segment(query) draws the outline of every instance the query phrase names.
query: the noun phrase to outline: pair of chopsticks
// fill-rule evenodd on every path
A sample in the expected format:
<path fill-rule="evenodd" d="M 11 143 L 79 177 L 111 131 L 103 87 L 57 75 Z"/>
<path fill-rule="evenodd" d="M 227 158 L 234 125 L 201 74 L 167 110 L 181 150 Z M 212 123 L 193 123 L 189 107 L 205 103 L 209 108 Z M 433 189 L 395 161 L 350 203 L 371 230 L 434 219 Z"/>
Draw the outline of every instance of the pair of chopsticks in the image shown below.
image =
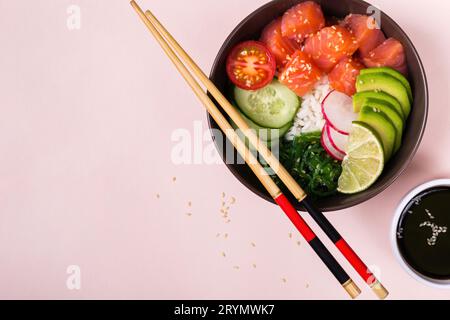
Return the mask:
<path fill-rule="evenodd" d="M 352 298 L 356 298 L 361 291 L 320 240 L 296 210 L 237 134 L 228 121 L 224 116 L 180 59 L 181 58 L 205 87 L 227 114 L 236 124 L 278 176 L 298 201 L 303 203 L 304 207 L 352 266 L 380 299 L 387 298 L 388 292 L 333 226 L 320 211 L 316 209 L 300 186 L 259 138 L 237 111 L 164 27 L 149 10 L 144 13 L 135 0 L 131 0 L 131 5 L 172 62 L 221 129 L 275 201 L 288 217 L 325 265 Z"/>

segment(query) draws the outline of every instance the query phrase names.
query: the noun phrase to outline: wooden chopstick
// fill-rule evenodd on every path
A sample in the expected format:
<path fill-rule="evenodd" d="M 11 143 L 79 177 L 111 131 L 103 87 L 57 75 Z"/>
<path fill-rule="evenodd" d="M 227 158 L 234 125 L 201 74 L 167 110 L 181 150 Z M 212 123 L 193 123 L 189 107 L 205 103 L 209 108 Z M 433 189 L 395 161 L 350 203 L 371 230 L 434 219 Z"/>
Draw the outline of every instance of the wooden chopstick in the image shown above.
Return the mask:
<path fill-rule="evenodd" d="M 134 0 L 130 3 L 144 23 L 160 45 L 166 54 L 203 104 L 236 149 L 280 207 L 286 214 L 291 221 L 327 267 L 351 297 L 355 298 L 360 294 L 360 290 L 336 260 L 287 199 L 276 184 L 261 165 L 249 149 L 245 145 L 227 120 L 216 106 L 206 94 L 202 88 L 184 65 L 176 54 Z"/>
<path fill-rule="evenodd" d="M 254 130 L 250 130 L 249 126 L 236 109 L 217 88 L 201 69 L 178 43 L 168 31 L 148 9 L 145 14 L 152 24 L 176 52 L 185 62 L 195 75 L 216 100 L 223 109 L 235 123 L 278 176 L 288 189 L 304 207 L 352 266 L 380 299 L 385 299 L 389 293 L 361 259 L 320 210 L 318 210 L 310 200 L 306 198 L 306 194 L 297 182 L 272 153 L 264 143 L 261 143 Z"/>

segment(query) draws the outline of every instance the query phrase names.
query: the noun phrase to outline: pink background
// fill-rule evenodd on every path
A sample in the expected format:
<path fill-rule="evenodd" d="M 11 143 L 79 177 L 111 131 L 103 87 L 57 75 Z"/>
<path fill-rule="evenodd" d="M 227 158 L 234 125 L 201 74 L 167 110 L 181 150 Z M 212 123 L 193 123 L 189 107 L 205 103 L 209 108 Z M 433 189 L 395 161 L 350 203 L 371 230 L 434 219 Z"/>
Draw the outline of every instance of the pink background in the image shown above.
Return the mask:
<path fill-rule="evenodd" d="M 69 299 L 92 298 L 273 299 L 344 299 L 348 297 L 276 207 L 258 198 L 239 183 L 223 165 L 204 165 L 177 166 L 171 163 L 171 133 L 179 127 L 193 131 L 193 122 L 200 119 L 206 128 L 205 114 L 199 103 L 147 32 L 126 1 L 118 0 L 32 0 L 0 1 L 0 298 L 56 298 Z M 400 24 L 411 37 L 421 55 L 428 74 L 431 98 L 429 125 L 422 146 L 409 169 L 388 191 L 360 206 L 328 216 L 369 265 L 377 265 L 393 299 L 414 298 L 450 298 L 450 292 L 425 287 L 408 276 L 397 263 L 390 249 L 389 231 L 394 210 L 401 197 L 416 185 L 430 179 L 450 176 L 448 153 L 450 145 L 449 78 L 448 1 L 377 0 L 377 4 Z M 141 0 L 139 4 L 152 10 L 207 72 L 222 42 L 237 23 L 266 0 L 221 0 L 157 1 Z M 82 17 L 82 30 L 69 31 L 66 26 L 67 8 L 71 4 L 80 5 Z M 68 291 L 66 269 L 70 264 L 81 267 L 81 290 Z M 225 223 L 220 214 L 222 192 L 237 199 L 230 211 L 231 223 Z M 345 262 L 345 267 L 363 290 L 362 298 L 375 298 Z"/>

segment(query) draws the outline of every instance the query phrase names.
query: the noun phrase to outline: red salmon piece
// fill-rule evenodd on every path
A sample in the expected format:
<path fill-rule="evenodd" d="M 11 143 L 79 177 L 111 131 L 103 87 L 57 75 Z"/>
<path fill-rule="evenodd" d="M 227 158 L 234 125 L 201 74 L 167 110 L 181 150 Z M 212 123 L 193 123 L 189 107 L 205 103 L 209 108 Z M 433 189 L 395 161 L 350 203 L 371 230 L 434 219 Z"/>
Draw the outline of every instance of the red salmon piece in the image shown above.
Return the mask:
<path fill-rule="evenodd" d="M 352 56 L 358 48 L 358 44 L 356 40 L 349 30 L 342 26 L 333 26 L 324 28 L 306 40 L 304 48 L 304 51 L 311 56 L 316 65 L 322 70 L 327 73 L 331 71 L 341 59 Z"/>
<path fill-rule="evenodd" d="M 351 14 L 346 17 L 344 21 L 344 25 L 347 26 L 352 33 L 354 35 L 359 46 L 359 52 L 363 57 L 370 53 L 374 49 L 383 43 L 386 39 L 385 35 L 381 30 L 375 19 L 371 17 L 364 15 L 355 14 Z"/>
<path fill-rule="evenodd" d="M 264 43 L 272 54 L 273 54 L 276 60 L 278 69 L 284 67 L 290 60 L 295 51 L 299 49 L 299 46 L 293 41 L 289 39 L 282 36 L 281 27 L 281 18 L 275 20 L 271 23 L 263 30 L 260 41 Z"/>
<path fill-rule="evenodd" d="M 292 57 L 291 61 L 287 64 L 284 70 L 281 74 L 279 78 L 280 82 L 285 85 L 293 91 L 299 96 L 303 96 L 314 88 L 315 84 L 321 79 L 322 73 L 320 69 L 315 65 L 310 57 L 302 51 L 298 50 Z"/>
<path fill-rule="evenodd" d="M 320 5 L 312 1 L 305 1 L 291 8 L 285 12 L 282 18 L 282 25 L 281 27 L 283 36 L 296 41 L 301 44 L 304 39 L 310 35 L 315 33 L 320 30 L 325 26 L 325 18 L 321 9 Z"/>
<path fill-rule="evenodd" d="M 328 76 L 330 83 L 331 87 L 340 92 L 344 93 L 349 96 L 353 96 L 356 92 L 356 79 L 360 73 L 361 70 L 365 68 L 364 65 L 354 58 L 344 58 L 337 64 Z"/>
<path fill-rule="evenodd" d="M 408 73 L 407 68 L 407 64 L 405 52 L 403 45 L 397 40 L 393 38 L 389 38 L 379 46 L 373 50 L 365 57 L 363 59 L 364 64 L 368 67 L 390 67 L 400 72 L 405 75 Z"/>

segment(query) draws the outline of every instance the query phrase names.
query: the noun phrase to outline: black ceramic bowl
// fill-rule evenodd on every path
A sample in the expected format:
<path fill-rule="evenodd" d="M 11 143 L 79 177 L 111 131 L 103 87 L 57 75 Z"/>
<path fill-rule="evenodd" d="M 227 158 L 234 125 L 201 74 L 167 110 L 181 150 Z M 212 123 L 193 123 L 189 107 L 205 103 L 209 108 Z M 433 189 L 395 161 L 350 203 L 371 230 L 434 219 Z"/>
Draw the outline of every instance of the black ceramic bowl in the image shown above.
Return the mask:
<path fill-rule="evenodd" d="M 409 70 L 409 79 L 412 85 L 415 99 L 411 115 L 408 121 L 402 146 L 398 153 L 388 162 L 382 175 L 376 183 L 366 191 L 353 195 L 338 195 L 316 201 L 317 206 L 324 211 L 333 211 L 352 207 L 370 199 L 388 188 L 402 173 L 410 163 L 418 148 L 422 138 L 426 125 L 428 109 L 428 92 L 426 76 L 423 66 L 414 45 L 404 31 L 389 17 L 382 12 L 381 19 L 381 27 L 387 37 L 393 37 L 399 40 L 405 47 Z M 231 85 L 226 74 L 226 58 L 232 48 L 242 41 L 259 39 L 262 29 L 274 19 L 280 16 L 288 9 L 294 5 L 304 1 L 294 0 L 278 0 L 267 3 L 252 13 L 239 24 L 225 41 L 216 58 L 211 73 L 210 78 L 222 92 L 228 93 Z M 321 6 L 326 16 L 331 17 L 343 18 L 350 13 L 359 14 L 367 14 L 370 4 L 360 0 L 315 0 Z M 241 164 L 226 164 L 232 173 L 246 186 L 255 193 L 268 201 L 273 202 L 273 200 L 260 183 L 248 166 Z M 216 146 L 223 159 L 227 159 L 227 149 L 216 138 Z M 219 129 L 214 120 L 209 115 L 209 124 L 211 129 Z M 302 206 L 289 194 L 287 194 L 292 202 L 297 204 L 297 210 L 303 210 Z"/>

